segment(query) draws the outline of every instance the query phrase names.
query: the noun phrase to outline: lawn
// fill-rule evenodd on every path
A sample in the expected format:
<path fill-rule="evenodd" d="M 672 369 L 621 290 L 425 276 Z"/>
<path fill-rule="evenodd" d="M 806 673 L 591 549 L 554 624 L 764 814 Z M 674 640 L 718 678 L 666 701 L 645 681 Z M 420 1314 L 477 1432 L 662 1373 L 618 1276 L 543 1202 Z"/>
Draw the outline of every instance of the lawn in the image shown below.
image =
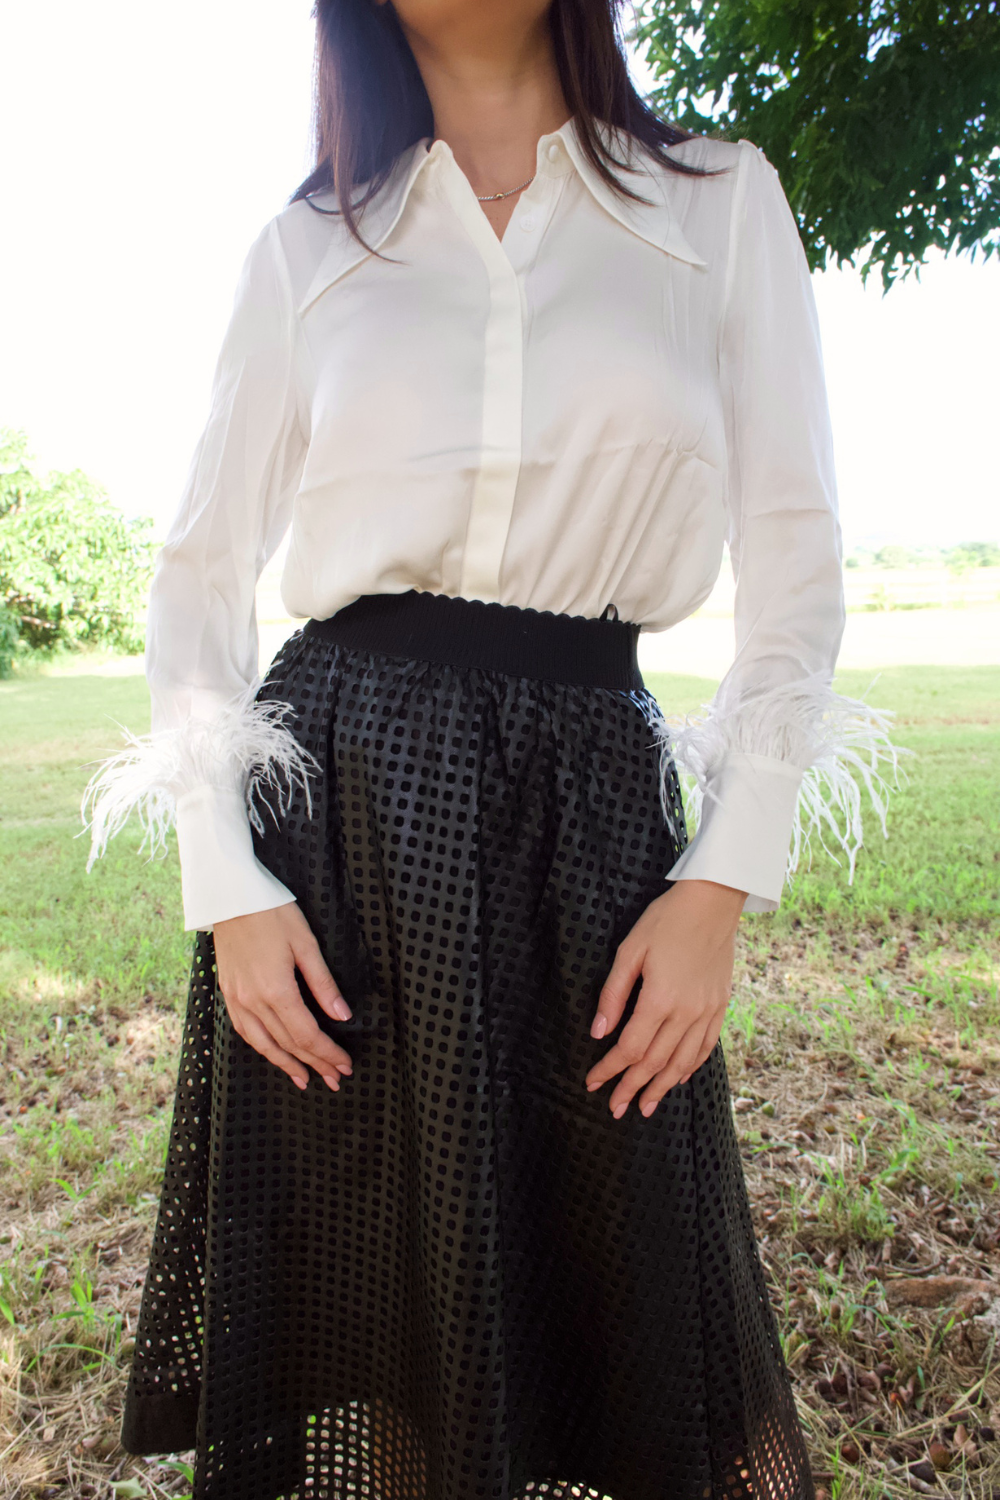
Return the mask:
<path fill-rule="evenodd" d="M 796 878 L 779 914 L 743 920 L 735 990 L 724 1039 L 758 1234 L 821 1492 L 829 1500 L 874 1500 L 917 1493 L 974 1497 L 1000 1496 L 1000 1376 L 994 1346 L 1000 1327 L 1000 1006 L 997 988 L 1000 900 L 1000 668 L 885 670 L 867 696 L 897 712 L 896 738 L 916 752 L 891 814 L 889 842 L 873 831 L 853 884 L 822 852 Z M 167 1496 L 188 1492 L 184 1461 L 132 1460 L 117 1445 L 118 1421 L 171 1107 L 190 939 L 181 930 L 176 857 L 144 863 L 129 829 L 89 877 L 77 806 L 89 763 L 117 746 L 114 720 L 142 729 L 148 709 L 141 677 L 77 674 L 0 682 L 0 1035 L 6 1055 L 0 1097 L 0 1497 Z M 649 682 L 668 713 L 691 711 L 712 692 L 712 682 L 661 676 Z M 872 674 L 843 674 L 842 691 L 864 692 Z"/>

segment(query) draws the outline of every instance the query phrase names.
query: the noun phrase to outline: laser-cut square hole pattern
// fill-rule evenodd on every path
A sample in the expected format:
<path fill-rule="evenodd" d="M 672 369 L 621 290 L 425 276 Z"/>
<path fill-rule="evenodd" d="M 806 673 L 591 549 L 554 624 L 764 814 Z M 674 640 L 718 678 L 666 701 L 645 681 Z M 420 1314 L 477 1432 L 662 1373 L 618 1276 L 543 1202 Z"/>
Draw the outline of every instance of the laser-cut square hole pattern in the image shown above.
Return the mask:
<path fill-rule="evenodd" d="M 343 1025 L 314 1013 L 352 1055 L 355 1075 L 334 1095 L 315 1077 L 304 1094 L 239 1038 L 217 991 L 211 935 L 196 944 L 172 1135 L 126 1406 L 125 1441 L 137 1452 L 196 1447 L 195 1500 L 808 1500 L 814 1493 L 751 1224 L 721 1048 L 646 1121 L 634 1107 L 617 1123 L 606 1106 L 610 1086 L 588 1096 L 582 1080 L 612 1040 L 592 1041 L 588 1027 L 617 944 L 663 885 L 677 854 L 659 804 L 659 766 L 642 694 L 578 687 L 365 654 L 297 634 L 283 649 L 261 692 L 292 704 L 297 735 L 325 768 L 308 813 L 302 797 L 256 841 L 260 858 L 295 892 L 355 1016 Z M 676 826 L 684 826 L 676 781 L 670 787 Z"/>

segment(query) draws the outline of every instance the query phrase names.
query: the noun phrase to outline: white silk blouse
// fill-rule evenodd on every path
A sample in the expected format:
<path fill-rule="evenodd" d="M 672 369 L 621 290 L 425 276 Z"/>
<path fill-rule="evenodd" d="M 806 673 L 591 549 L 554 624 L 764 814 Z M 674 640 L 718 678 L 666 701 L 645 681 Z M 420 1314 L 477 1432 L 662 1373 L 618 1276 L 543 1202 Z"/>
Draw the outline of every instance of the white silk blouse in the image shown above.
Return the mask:
<path fill-rule="evenodd" d="M 187 928 L 198 928 L 295 899 L 254 857 L 245 792 L 252 767 L 294 762 L 287 731 L 254 708 L 258 645 L 253 599 L 258 576 L 290 528 L 281 594 L 291 616 L 325 618 L 364 593 L 420 590 L 595 618 L 613 603 L 620 618 L 657 632 L 684 620 L 711 592 L 727 540 L 736 578 L 734 663 L 702 718 L 671 730 L 674 757 L 695 779 L 697 831 L 669 878 L 713 880 L 748 892 L 748 910 L 773 910 L 805 829 L 833 830 L 852 858 L 860 838 L 856 773 L 877 793 L 882 719 L 830 690 L 844 619 L 834 467 L 816 312 L 801 241 L 776 173 L 755 146 L 696 139 L 672 149 L 677 159 L 718 172 L 713 177 L 672 174 L 626 140 L 638 203 L 618 196 L 587 164 L 572 120 L 538 141 L 536 174 L 499 239 L 445 141 L 423 139 L 403 153 L 360 223 L 373 254 L 349 236 L 341 220 L 296 201 L 269 223 L 248 253 L 216 371 L 210 413 L 152 583 L 146 655 L 153 731 L 103 768 L 89 790 L 93 858 L 135 807 L 155 846 L 176 817 Z"/>

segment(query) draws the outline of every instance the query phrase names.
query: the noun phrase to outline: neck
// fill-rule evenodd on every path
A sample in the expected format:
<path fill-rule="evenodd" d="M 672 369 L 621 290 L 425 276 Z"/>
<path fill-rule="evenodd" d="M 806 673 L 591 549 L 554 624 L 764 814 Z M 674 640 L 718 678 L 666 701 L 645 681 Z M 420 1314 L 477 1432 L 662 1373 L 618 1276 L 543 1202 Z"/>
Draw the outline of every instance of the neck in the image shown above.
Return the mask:
<path fill-rule="evenodd" d="M 570 115 L 559 82 L 548 24 L 544 16 L 530 29 L 511 21 L 511 11 L 495 6 L 469 7 L 466 27 L 449 26 L 447 38 L 431 39 L 408 31 L 408 37 L 428 92 L 434 116 L 435 137 L 446 141 L 477 194 L 501 192 L 529 178 L 534 173 L 538 137 L 558 129 Z"/>

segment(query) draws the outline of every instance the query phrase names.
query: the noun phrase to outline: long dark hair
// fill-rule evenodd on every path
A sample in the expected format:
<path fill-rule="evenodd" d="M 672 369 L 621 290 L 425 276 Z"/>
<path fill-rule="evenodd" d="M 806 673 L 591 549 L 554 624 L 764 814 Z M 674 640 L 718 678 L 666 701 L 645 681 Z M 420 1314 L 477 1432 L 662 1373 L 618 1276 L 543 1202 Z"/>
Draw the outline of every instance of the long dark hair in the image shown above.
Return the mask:
<path fill-rule="evenodd" d="M 349 230 L 360 241 L 357 214 L 382 187 L 398 154 L 420 139 L 435 134 L 431 104 L 412 51 L 391 1 L 377 5 L 374 0 L 316 0 L 314 12 L 317 28 L 314 113 L 316 165 L 290 201 L 332 189 Z M 700 170 L 668 156 L 668 148 L 691 138 L 690 133 L 659 118 L 637 92 L 630 79 L 621 40 L 619 13 L 624 0 L 551 0 L 549 21 L 560 82 L 588 161 L 617 193 L 642 201 L 616 174 L 627 166 L 600 137 L 599 121 L 631 135 L 666 169 L 701 176 Z M 353 190 L 364 183 L 365 191 L 356 199 Z"/>

